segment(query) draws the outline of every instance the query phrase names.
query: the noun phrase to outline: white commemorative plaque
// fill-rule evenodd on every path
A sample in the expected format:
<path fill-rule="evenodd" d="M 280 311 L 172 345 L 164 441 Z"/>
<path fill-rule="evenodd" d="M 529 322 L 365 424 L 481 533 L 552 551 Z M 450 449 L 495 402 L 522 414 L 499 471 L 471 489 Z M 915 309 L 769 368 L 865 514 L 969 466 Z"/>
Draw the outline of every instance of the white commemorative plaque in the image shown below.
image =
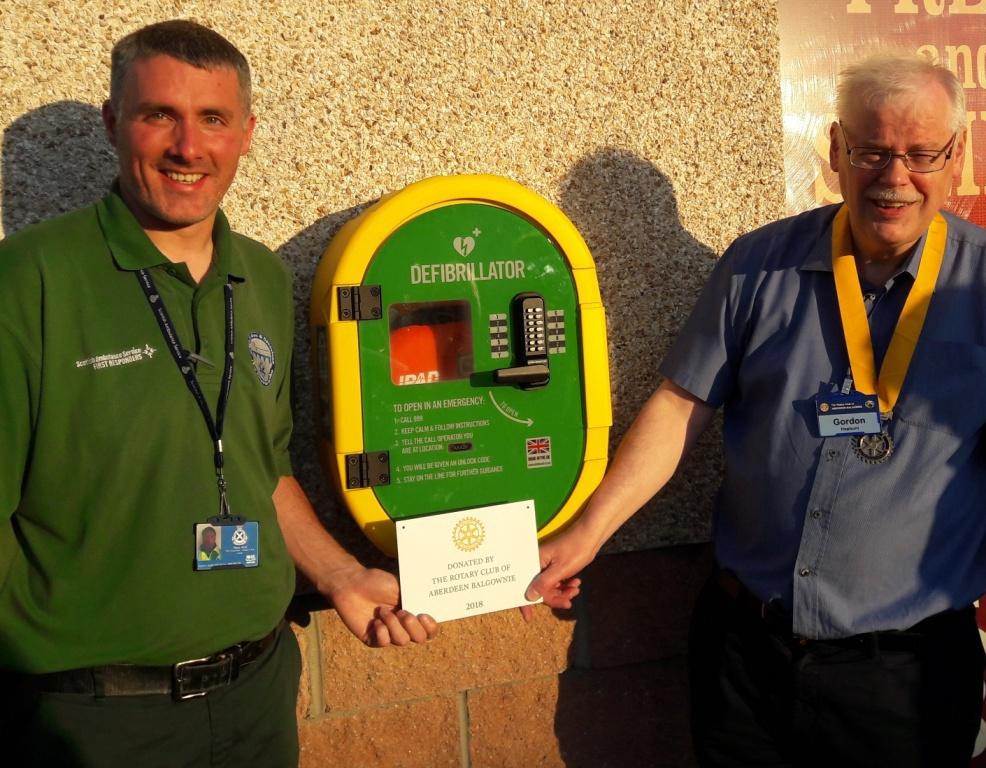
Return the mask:
<path fill-rule="evenodd" d="M 440 622 L 531 604 L 523 597 L 527 587 L 540 570 L 534 502 L 529 500 L 465 510 L 396 522 L 402 607 L 416 614 L 427 613 Z"/>

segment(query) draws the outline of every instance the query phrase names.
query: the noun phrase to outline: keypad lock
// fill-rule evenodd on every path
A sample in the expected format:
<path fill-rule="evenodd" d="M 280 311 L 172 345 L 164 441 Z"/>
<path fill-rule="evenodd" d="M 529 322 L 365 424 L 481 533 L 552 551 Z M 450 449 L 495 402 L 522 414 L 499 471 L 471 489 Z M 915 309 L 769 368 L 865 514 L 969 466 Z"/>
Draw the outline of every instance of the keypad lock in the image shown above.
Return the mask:
<path fill-rule="evenodd" d="M 496 383 L 517 385 L 525 389 L 539 388 L 547 384 L 550 378 L 547 348 L 547 325 L 544 299 L 540 294 L 528 292 L 518 294 L 512 299 L 511 310 L 516 365 L 509 368 L 499 369 L 494 372 L 494 379 Z"/>

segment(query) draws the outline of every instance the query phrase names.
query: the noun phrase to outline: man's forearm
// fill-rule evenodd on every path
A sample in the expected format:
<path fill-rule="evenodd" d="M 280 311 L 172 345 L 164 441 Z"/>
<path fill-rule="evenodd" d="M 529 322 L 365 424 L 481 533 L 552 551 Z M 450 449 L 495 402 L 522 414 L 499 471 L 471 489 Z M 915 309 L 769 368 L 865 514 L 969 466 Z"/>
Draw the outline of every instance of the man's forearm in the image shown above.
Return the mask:
<path fill-rule="evenodd" d="M 585 532 L 601 546 L 617 529 L 668 482 L 685 456 L 714 416 L 714 409 L 671 382 L 666 380 L 645 404 L 623 439 L 602 483 L 593 495 L 580 521 Z"/>
<path fill-rule="evenodd" d="M 530 601 L 542 596 L 545 603 L 555 608 L 568 608 L 578 591 L 577 574 L 596 557 L 601 547 L 624 522 L 665 485 L 697 438 L 707 426 L 714 413 L 713 409 L 671 382 L 664 382 L 646 403 L 625 436 L 603 481 L 592 497 L 582 515 L 565 531 L 541 544 L 540 553 L 542 570 L 528 588 L 526 595 Z"/>
<path fill-rule="evenodd" d="M 359 566 L 358 561 L 336 541 L 320 522 L 305 492 L 293 476 L 282 476 L 273 494 L 273 499 L 279 525 L 289 554 L 300 571 L 324 594 L 332 593 L 334 586 L 333 573 L 346 569 Z"/>

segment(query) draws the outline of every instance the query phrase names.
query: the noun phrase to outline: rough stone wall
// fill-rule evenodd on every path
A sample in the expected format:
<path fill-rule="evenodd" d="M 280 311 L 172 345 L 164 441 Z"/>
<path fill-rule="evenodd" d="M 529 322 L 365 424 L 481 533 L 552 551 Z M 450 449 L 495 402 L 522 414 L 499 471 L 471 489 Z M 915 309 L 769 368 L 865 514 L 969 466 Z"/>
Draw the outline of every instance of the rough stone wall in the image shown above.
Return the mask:
<path fill-rule="evenodd" d="M 1 218 L 4 233 L 99 198 L 114 174 L 114 157 L 102 134 L 98 108 L 106 95 L 112 42 L 139 25 L 174 16 L 205 22 L 233 40 L 253 63 L 257 122 L 256 140 L 224 205 L 235 227 L 275 248 L 296 273 L 297 324 L 295 468 L 330 527 L 366 558 L 374 557 L 322 478 L 314 457 L 306 326 L 311 276 L 326 244 L 342 223 L 381 195 L 433 174 L 490 173 L 512 177 L 558 204 L 581 230 L 596 259 L 608 320 L 615 417 L 614 445 L 654 386 L 656 366 L 716 258 L 734 236 L 783 214 L 783 186 L 776 8 L 772 0 L 636 0 L 610 3 L 514 0 L 275 2 L 152 0 L 4 0 L 0 5 Z M 714 436 L 706 439 L 681 476 L 614 538 L 610 552 L 704 539 L 718 465 Z"/>
<path fill-rule="evenodd" d="M 301 768 L 332 766 L 425 768 L 695 768 L 688 728 L 686 638 L 690 608 L 712 564 L 708 545 L 683 545 L 600 557 L 584 572 L 584 589 L 572 611 L 553 611 L 537 605 L 532 622 L 525 625 L 517 611 L 506 611 L 444 624 L 441 637 L 429 644 L 398 649 L 371 650 L 351 641 L 339 618 L 331 611 L 314 612 L 304 628 L 295 627 L 305 662 L 298 705 Z"/>

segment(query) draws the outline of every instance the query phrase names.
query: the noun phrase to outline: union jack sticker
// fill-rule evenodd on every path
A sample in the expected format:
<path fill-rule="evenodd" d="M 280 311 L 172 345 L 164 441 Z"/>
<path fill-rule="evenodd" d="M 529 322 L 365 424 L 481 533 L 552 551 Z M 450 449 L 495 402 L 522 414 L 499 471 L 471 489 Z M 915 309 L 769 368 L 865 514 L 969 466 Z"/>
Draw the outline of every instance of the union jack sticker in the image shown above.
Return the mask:
<path fill-rule="evenodd" d="M 552 466 L 551 439 L 549 436 L 530 438 L 526 440 L 527 468 L 548 467 Z"/>

